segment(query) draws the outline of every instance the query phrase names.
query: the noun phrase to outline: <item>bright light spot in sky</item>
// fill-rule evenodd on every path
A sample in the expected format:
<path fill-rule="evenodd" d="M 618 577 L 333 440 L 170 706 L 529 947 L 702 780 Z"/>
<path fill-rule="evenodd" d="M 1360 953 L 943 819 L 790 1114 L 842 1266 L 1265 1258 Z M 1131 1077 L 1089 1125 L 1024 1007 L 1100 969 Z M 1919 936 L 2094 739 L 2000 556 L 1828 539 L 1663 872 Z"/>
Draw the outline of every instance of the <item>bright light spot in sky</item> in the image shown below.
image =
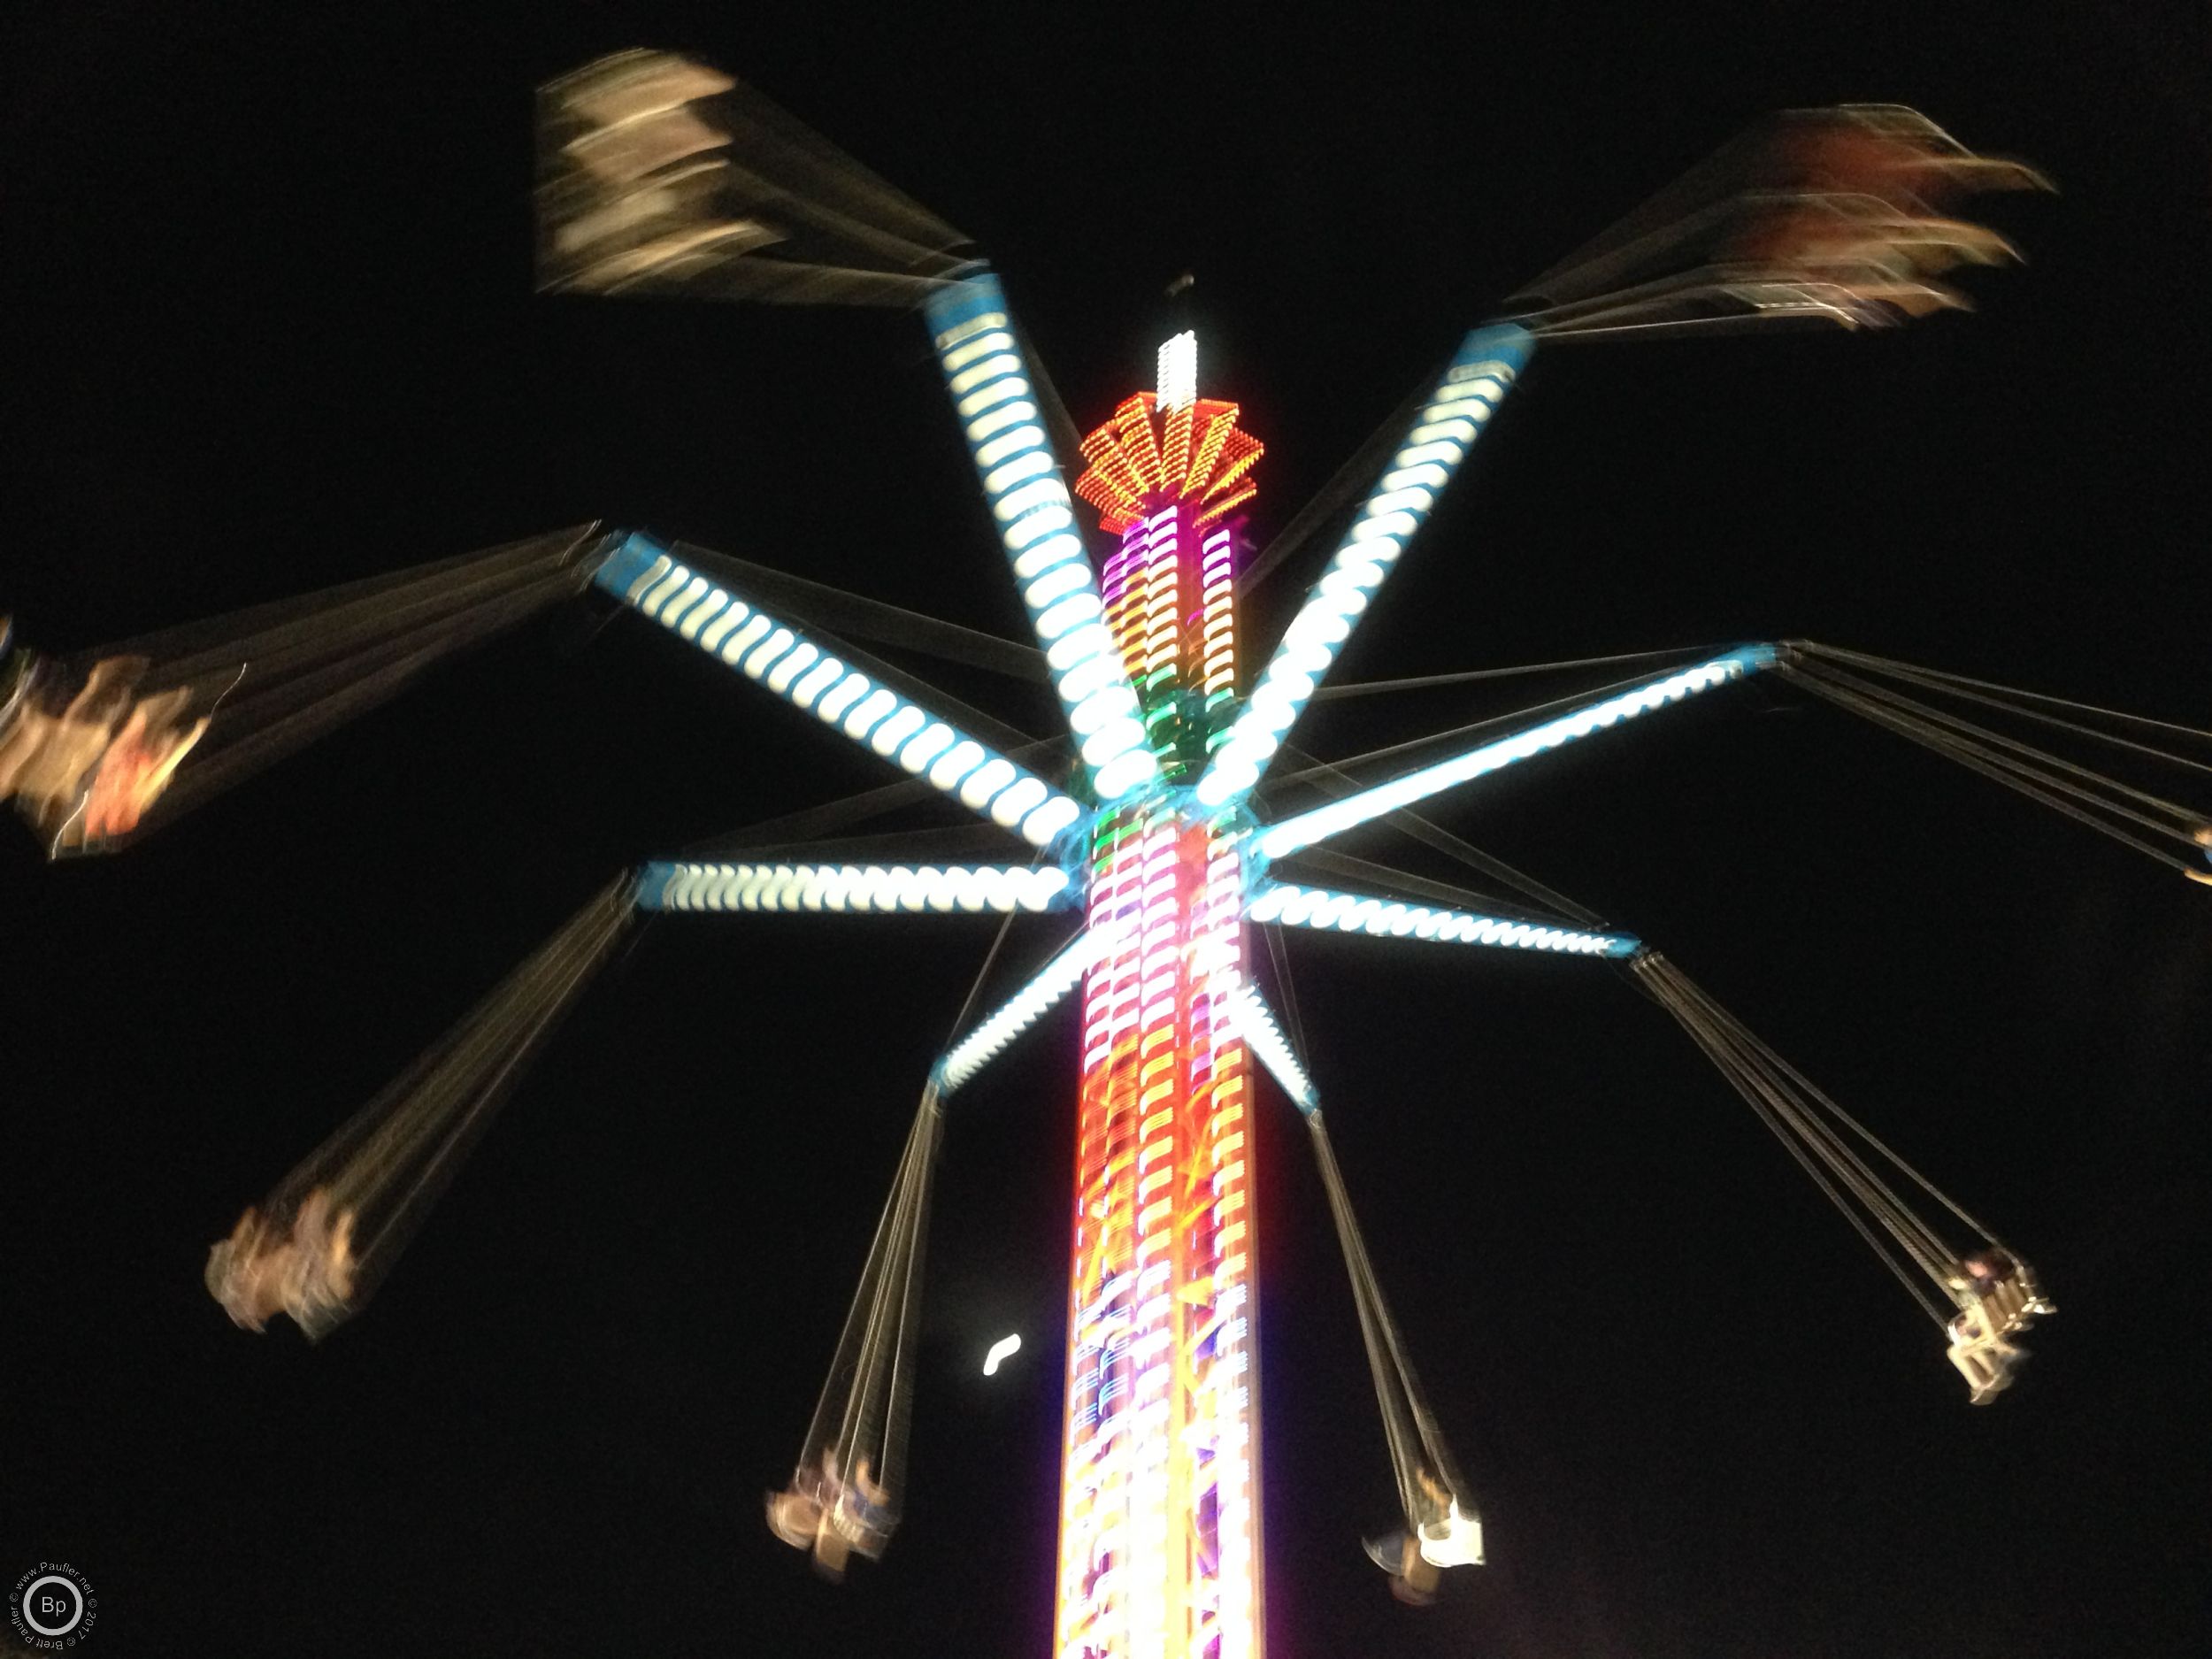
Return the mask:
<path fill-rule="evenodd" d="M 983 1374 L 988 1377 L 995 1374 L 1002 1360 L 1008 1358 L 1019 1351 L 1022 1340 L 1018 1333 L 1005 1337 L 995 1343 L 987 1352 L 983 1367 Z"/>

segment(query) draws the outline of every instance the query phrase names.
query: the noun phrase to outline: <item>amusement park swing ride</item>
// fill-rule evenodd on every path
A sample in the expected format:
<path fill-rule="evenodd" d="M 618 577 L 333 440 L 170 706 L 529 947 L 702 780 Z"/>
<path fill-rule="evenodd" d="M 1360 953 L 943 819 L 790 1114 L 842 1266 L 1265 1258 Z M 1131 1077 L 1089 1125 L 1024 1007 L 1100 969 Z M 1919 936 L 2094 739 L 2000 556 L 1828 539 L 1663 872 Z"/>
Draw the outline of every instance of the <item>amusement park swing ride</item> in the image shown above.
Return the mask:
<path fill-rule="evenodd" d="M 1647 944 L 1426 823 L 1429 799 L 1754 675 L 1786 680 L 2208 882 L 2212 836 L 2203 814 L 2083 761 L 2208 769 L 2175 749 L 2192 729 L 1804 641 L 1646 657 L 1640 676 L 1385 752 L 1417 763 L 1364 785 L 1288 741 L 1379 591 L 1544 342 L 1809 325 L 1878 327 L 1965 303 L 1944 273 L 2008 257 L 2001 239 L 1942 210 L 1968 192 L 2040 183 L 2026 167 L 1979 157 L 1901 107 L 1851 106 L 1778 116 L 1524 290 L 1509 317 L 1475 329 L 1299 524 L 1255 561 L 1243 534 L 1264 446 L 1205 384 L 1194 333 L 1162 343 L 1152 382 L 1077 439 L 993 274 L 958 234 L 733 79 L 682 58 L 632 51 L 588 65 L 540 95 L 541 283 L 566 293 L 919 309 L 1035 643 L 1016 646 L 694 547 L 588 526 L 64 659 L 14 649 L 0 687 L 0 781 L 54 856 L 114 849 L 396 691 L 434 662 L 591 586 L 906 774 L 808 833 L 941 795 L 1019 850 L 987 862 L 902 859 L 845 841 L 764 841 L 742 855 L 654 861 L 622 873 L 414 1066 L 299 1164 L 211 1251 L 207 1286 L 241 1326 L 283 1313 L 318 1340 L 364 1305 L 549 1032 L 639 913 L 1067 914 L 1077 929 L 1007 1001 L 965 1028 L 931 1070 L 792 1482 L 767 1502 L 770 1527 L 833 1574 L 883 1549 L 898 1521 L 932 1167 L 949 1101 L 1056 1003 L 1081 991 L 1056 1635 L 1057 1659 L 1247 1659 L 1263 1646 L 1251 1127 L 1256 1062 L 1304 1118 L 1343 1250 L 1402 1507 L 1402 1529 L 1369 1545 L 1402 1600 L 1427 1600 L 1442 1571 L 1484 1559 L 1479 1509 L 1432 1414 L 1363 1240 L 1298 1039 L 1259 988 L 1254 931 L 1298 928 L 1615 962 L 1668 1011 L 1934 1320 L 1975 1404 L 1997 1396 L 2023 1356 L 2014 1338 L 2052 1308 L 2024 1262 Z M 1057 695 L 1065 736 L 1040 744 L 858 649 L 830 627 L 1041 680 Z M 1272 649 L 1254 656 L 1238 634 L 1241 584 L 1323 529 L 1338 534 L 1322 573 Z M 1516 894 L 1502 901 L 1344 856 L 1332 839 L 1379 822 L 1407 829 Z M 1286 782 L 1331 798 L 1284 811 Z"/>

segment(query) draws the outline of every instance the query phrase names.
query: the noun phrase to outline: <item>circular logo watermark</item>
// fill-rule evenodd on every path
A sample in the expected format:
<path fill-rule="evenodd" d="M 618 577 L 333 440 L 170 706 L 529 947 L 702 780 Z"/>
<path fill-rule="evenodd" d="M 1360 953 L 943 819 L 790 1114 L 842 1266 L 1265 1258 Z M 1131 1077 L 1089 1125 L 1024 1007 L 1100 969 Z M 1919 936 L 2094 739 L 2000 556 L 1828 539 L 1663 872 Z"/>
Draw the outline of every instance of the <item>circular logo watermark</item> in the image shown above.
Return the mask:
<path fill-rule="evenodd" d="M 56 1651 L 77 1646 L 96 1621 L 97 1601 L 87 1578 L 70 1563 L 42 1561 L 19 1579 L 11 1591 L 9 1608 L 12 1623 L 19 1638 L 33 1650 Z"/>

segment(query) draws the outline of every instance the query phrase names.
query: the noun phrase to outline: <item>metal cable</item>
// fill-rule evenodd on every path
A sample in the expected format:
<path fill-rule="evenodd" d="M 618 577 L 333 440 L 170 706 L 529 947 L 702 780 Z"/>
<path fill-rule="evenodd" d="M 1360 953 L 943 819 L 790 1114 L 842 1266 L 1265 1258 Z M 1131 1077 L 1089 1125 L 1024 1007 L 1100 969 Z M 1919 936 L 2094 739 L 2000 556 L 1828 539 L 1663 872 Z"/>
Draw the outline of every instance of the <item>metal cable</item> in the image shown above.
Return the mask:
<path fill-rule="evenodd" d="M 2185 841 L 2200 818 L 2193 810 L 2167 800 L 1934 707 L 1916 702 L 1901 693 L 1870 683 L 1827 664 L 1821 664 L 1808 670 L 1801 666 L 1799 672 L 1849 689 L 1911 718 L 1923 718 L 1958 735 L 1961 741 L 2002 750 L 2091 782 L 2170 814 L 2190 828 L 2176 830 L 2114 803 L 2107 809 Z M 2086 799 L 2094 799 L 2093 794 L 2051 777 L 2046 782 Z"/>
<path fill-rule="evenodd" d="M 2212 774 L 2212 764 L 2177 755 L 2078 722 L 2022 707 L 2003 698 L 1947 682 L 1945 676 L 1904 664 L 1847 654 L 1856 665 L 1872 672 L 1886 672 L 1896 679 L 1998 710 L 2024 719 L 2031 720 L 2183 767 Z M 1818 657 L 1835 654 L 1829 648 L 1806 643 L 1799 648 Z"/>
<path fill-rule="evenodd" d="M 1832 1115 L 1986 1242 L 2001 1243 L 1986 1226 L 1945 1194 L 1873 1133 L 1804 1076 L 1795 1067 L 1676 969 L 1671 969 L 1691 993 L 1778 1071 L 1821 1103 Z"/>
<path fill-rule="evenodd" d="M 1973 770 L 2159 862 L 2193 875 L 2196 866 L 2100 818 L 2049 791 L 2058 786 L 2058 780 L 2039 777 L 2036 784 L 2025 780 L 2034 775 L 1948 738 L 1924 722 L 1911 720 L 1787 664 L 1777 664 L 1777 671 L 1786 679 Z"/>
<path fill-rule="evenodd" d="M 1434 373 L 1424 379 L 1252 562 L 1242 573 L 1240 585 L 1240 595 L 1248 598 L 1284 562 L 1295 556 L 1317 532 L 1349 507 L 1359 490 L 1381 472 L 1384 464 L 1410 425 L 1414 416 L 1431 396 L 1437 380 Z"/>
<path fill-rule="evenodd" d="M 1310 701 L 1319 702 L 1403 690 L 1429 688 L 1491 680 L 1511 678 L 1581 668 L 1673 658 L 1690 660 L 1711 657 L 1722 648 L 1710 647 L 1695 649 L 1686 648 L 1636 652 L 1393 680 L 1333 685 L 1323 684 Z"/>
<path fill-rule="evenodd" d="M 1397 889 L 1457 906 L 1555 926 L 1565 918 L 1548 915 L 1516 903 L 1319 846 L 1302 848 L 1284 862 L 1302 862 L 1327 872 L 1380 882 Z"/>
<path fill-rule="evenodd" d="M 1800 647 L 1816 653 L 1858 663 L 1864 666 L 1899 672 L 1909 667 L 1916 673 L 2042 703 L 2212 741 L 2212 730 L 2191 727 L 2137 714 L 1997 684 L 1949 672 L 1913 665 L 1817 642 L 1802 641 Z"/>
<path fill-rule="evenodd" d="M 1761 1066 L 1740 1042 L 1728 1048 L 1733 1061 L 1797 1139 L 1847 1187 L 1868 1213 L 1908 1253 L 1924 1274 L 1940 1286 L 1957 1252 L 1911 1212 L 1895 1193 L 1824 1124 L 1781 1085 L 1771 1070 Z M 1727 1042 L 1732 1034 L 1726 1026 L 1714 1023 L 1717 1041 Z M 1681 987 L 1695 1007 L 1695 987 L 1684 980 Z"/>
<path fill-rule="evenodd" d="M 1496 726 L 1525 720 L 1564 708 L 1576 707 L 1643 682 L 1649 677 L 1638 675 L 1521 709 L 1514 710 L 1445 731 L 1401 741 L 1330 763 L 1310 763 L 1310 757 L 1286 746 L 1282 752 L 1310 763 L 1310 769 L 1270 780 L 1274 786 L 1308 780 L 1323 770 L 1340 771 L 1343 767 L 1390 758 L 1411 750 L 1472 736 Z"/>
<path fill-rule="evenodd" d="M 1851 1186 L 1872 1217 L 1929 1277 L 1941 1284 L 1940 1263 L 1932 1263 L 1839 1168 L 1822 1158 L 1797 1128 L 1797 1119 L 1781 1105 L 1770 1075 L 1764 1077 L 1741 1050 L 1731 1046 L 1726 1031 L 1710 1023 L 1685 988 L 1695 990 L 1673 965 L 1655 953 L 1640 960 L 1637 965 L 1663 1003 L 1798 1164 L 1924 1311 L 1941 1326 L 1947 1322 L 1939 1304 L 1886 1248 L 1865 1217 L 1847 1201 L 1828 1177 L 1832 1174 Z"/>

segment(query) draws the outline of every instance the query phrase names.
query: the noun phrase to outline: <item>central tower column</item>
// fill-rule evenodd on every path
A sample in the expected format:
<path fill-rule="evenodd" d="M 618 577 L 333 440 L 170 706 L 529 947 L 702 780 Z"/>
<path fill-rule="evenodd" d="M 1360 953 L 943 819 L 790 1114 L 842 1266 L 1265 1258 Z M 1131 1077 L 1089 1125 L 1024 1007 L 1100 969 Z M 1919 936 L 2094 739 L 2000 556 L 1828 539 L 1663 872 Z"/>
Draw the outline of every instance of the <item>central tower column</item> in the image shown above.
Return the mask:
<path fill-rule="evenodd" d="M 1255 1659 L 1262 1648 L 1252 1202 L 1246 1056 L 1228 1012 L 1244 971 L 1240 834 L 1197 811 L 1188 790 L 1235 708 L 1232 510 L 1253 493 L 1243 480 L 1261 446 L 1237 429 L 1235 407 L 1194 397 L 1194 338 L 1184 334 L 1163 348 L 1161 393 L 1132 398 L 1082 446 L 1092 469 L 1076 487 L 1123 538 L 1101 581 L 1107 616 L 1140 701 L 1163 779 L 1156 791 L 1102 818 L 1094 835 L 1090 924 L 1110 942 L 1086 981 L 1083 1087 L 1079 1118 L 1056 1659 Z"/>

